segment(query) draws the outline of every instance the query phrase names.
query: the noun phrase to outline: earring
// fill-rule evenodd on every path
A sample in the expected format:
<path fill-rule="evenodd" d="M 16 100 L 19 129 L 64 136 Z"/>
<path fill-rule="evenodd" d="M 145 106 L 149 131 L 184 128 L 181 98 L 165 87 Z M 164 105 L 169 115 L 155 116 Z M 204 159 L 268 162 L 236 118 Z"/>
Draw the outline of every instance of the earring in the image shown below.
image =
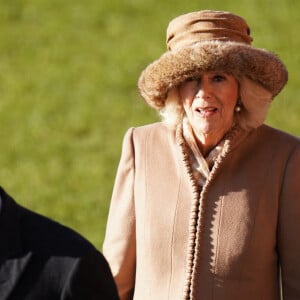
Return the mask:
<path fill-rule="evenodd" d="M 235 111 L 236 112 L 240 112 L 241 110 L 241 106 L 237 105 L 236 104 Z"/>
<path fill-rule="evenodd" d="M 237 113 L 241 111 L 242 109 L 242 103 L 240 99 L 238 99 L 237 103 L 234 110 L 236 111 L 234 112 L 238 112 Z"/>

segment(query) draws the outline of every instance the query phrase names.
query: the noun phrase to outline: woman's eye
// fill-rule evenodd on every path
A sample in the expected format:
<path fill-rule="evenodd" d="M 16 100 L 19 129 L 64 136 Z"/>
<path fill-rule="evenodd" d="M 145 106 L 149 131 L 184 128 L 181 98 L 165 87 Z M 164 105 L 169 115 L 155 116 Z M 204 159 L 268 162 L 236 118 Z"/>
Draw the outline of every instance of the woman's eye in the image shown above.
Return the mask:
<path fill-rule="evenodd" d="M 195 76 L 190 76 L 192 77 L 188 77 L 186 80 L 186 82 L 192 82 L 193 81 L 200 82 L 201 79 L 200 78 Z"/>
<path fill-rule="evenodd" d="M 222 75 L 215 75 L 213 78 L 214 81 L 219 82 L 226 80 L 226 77 Z"/>

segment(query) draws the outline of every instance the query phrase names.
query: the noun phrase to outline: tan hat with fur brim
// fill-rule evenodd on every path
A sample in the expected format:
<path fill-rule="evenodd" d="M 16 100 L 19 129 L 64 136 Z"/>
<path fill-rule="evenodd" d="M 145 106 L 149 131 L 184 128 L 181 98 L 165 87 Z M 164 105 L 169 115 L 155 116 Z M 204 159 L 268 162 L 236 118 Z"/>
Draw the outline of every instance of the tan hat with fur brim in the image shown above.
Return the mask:
<path fill-rule="evenodd" d="M 264 49 L 255 48 L 251 46 L 250 30 L 246 22 L 240 17 L 228 12 L 214 11 L 205 10 L 191 13 L 180 16 L 171 21 L 168 27 L 167 34 L 167 41 L 168 51 L 162 55 L 159 59 L 150 64 L 142 73 L 139 79 L 138 84 L 139 90 L 142 96 L 150 106 L 156 109 L 163 108 L 169 90 L 173 87 L 178 85 L 189 77 L 209 71 L 217 71 L 229 73 L 238 78 L 245 76 L 258 83 L 275 97 L 279 93 L 286 83 L 288 78 L 288 73 L 285 66 L 277 56 L 273 53 Z"/>

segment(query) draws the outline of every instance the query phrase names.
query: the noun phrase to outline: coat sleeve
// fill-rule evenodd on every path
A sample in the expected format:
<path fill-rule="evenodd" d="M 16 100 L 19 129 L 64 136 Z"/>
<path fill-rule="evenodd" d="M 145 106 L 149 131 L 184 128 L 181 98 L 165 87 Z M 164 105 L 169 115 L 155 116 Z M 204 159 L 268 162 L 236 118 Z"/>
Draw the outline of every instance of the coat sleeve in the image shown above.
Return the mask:
<path fill-rule="evenodd" d="M 293 300 L 300 299 L 300 240 L 299 236 L 300 226 L 300 151 L 300 143 L 298 143 L 291 154 L 286 166 L 286 171 L 283 180 L 283 184 L 281 192 L 280 203 L 278 235 L 278 247 L 281 270 L 282 284 L 283 300 Z"/>
<path fill-rule="evenodd" d="M 134 190 L 135 167 L 134 162 L 134 150 L 132 138 L 133 133 L 133 129 L 129 129 L 124 137 L 121 157 L 118 168 L 113 191 L 110 207 L 103 247 L 103 252 L 110 265 L 113 275 L 115 279 L 121 300 L 129 300 L 133 298 L 135 279 L 136 250 L 135 225 Z"/>
<path fill-rule="evenodd" d="M 96 300 L 100 299 L 105 300 L 119 300 L 117 289 L 110 269 L 108 263 L 100 252 L 96 250 L 94 250 L 82 257 L 77 259 L 71 269 L 64 286 L 61 299 L 68 300 L 81 300 L 83 299 Z"/>

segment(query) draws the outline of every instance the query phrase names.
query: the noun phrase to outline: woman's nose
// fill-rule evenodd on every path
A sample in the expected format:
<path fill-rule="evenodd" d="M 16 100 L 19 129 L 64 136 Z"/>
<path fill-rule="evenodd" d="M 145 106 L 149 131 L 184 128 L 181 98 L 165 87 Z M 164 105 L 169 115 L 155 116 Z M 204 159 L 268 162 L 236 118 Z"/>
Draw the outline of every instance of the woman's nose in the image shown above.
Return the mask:
<path fill-rule="evenodd" d="M 196 96 L 201 97 L 206 97 L 211 95 L 213 91 L 213 88 L 211 84 L 205 80 L 202 80 L 198 87 L 198 89 L 196 93 Z"/>

